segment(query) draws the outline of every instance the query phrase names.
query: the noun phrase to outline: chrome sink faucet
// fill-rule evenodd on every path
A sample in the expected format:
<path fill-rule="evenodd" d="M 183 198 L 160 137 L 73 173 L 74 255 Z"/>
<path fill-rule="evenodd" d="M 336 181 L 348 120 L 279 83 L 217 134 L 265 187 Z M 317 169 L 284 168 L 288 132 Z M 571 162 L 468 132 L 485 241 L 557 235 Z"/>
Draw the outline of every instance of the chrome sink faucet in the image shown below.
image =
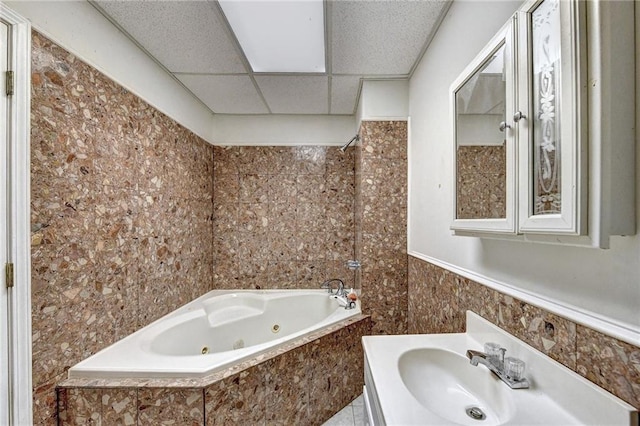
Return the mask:
<path fill-rule="evenodd" d="M 529 381 L 522 376 L 524 365 L 522 361 L 515 358 L 507 358 L 506 360 L 509 365 L 505 367 L 505 360 L 504 356 L 506 349 L 499 346 L 493 355 L 475 350 L 467 350 L 466 354 L 473 366 L 477 366 L 481 364 L 485 366 L 512 389 L 522 389 L 529 388 Z M 515 371 L 514 366 L 520 366 L 520 371 Z"/>

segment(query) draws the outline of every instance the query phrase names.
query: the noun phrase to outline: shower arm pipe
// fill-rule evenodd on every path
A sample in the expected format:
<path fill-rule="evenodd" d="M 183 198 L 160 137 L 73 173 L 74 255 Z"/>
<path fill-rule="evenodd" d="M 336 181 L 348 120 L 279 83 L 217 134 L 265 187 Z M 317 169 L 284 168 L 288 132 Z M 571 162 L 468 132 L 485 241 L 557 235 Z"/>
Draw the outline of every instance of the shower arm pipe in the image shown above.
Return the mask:
<path fill-rule="evenodd" d="M 356 142 L 360 140 L 360 137 L 357 133 L 356 135 L 341 147 L 340 150 L 343 152 L 345 152 L 348 147 L 355 141 Z"/>

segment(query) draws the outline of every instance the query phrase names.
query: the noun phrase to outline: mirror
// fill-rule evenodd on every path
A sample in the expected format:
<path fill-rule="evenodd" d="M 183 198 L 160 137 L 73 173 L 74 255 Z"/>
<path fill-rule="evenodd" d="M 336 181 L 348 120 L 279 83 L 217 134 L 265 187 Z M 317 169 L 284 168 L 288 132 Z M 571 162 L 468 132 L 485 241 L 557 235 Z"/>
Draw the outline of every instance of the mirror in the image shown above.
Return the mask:
<path fill-rule="evenodd" d="M 505 113 L 506 95 L 505 46 L 503 43 L 455 93 L 456 159 L 456 219 L 506 219 L 506 200 L 507 196 L 506 179 L 506 158 L 505 151 L 506 133 L 510 129 L 506 124 Z"/>

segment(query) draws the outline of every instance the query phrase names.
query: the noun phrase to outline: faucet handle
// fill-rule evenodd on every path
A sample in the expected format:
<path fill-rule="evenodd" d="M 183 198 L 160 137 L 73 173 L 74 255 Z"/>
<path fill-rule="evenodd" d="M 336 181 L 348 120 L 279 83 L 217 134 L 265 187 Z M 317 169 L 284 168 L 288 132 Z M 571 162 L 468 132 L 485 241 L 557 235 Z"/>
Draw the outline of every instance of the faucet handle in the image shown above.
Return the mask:
<path fill-rule="evenodd" d="M 484 343 L 484 351 L 486 354 L 488 361 L 497 367 L 502 368 L 506 351 L 507 350 L 499 345 L 501 344 L 490 342 Z"/>
<path fill-rule="evenodd" d="M 525 366 L 526 366 L 525 362 L 517 358 L 511 357 L 506 357 L 504 360 L 504 372 L 507 377 L 512 380 L 517 381 L 521 381 L 524 377 Z"/>

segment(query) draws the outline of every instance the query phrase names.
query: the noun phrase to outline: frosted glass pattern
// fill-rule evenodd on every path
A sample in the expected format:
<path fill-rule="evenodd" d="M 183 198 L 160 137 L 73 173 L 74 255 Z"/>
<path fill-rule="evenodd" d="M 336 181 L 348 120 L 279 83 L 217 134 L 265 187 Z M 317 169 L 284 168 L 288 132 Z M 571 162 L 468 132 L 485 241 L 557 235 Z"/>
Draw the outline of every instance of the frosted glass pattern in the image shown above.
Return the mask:
<path fill-rule="evenodd" d="M 560 41 L 560 19 L 559 0 L 544 0 L 532 14 L 532 31 L 533 55 L 532 59 L 533 73 L 533 141 L 534 167 L 533 174 L 534 214 L 538 215 L 551 214 L 559 214 L 561 210 L 560 173 L 560 126 L 559 107 L 561 86 L 560 81 L 560 62 L 561 58 Z"/>

